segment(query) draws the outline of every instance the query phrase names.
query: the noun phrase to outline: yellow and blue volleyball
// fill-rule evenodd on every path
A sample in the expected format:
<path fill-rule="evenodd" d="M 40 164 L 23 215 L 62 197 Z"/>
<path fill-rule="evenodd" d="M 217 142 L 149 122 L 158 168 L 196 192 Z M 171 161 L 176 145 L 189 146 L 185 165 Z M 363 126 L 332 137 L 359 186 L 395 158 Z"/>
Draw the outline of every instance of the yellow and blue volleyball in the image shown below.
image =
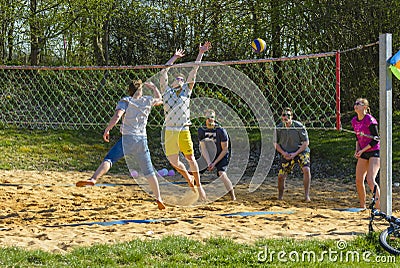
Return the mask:
<path fill-rule="evenodd" d="M 259 53 L 263 52 L 266 48 L 266 42 L 260 38 L 256 38 L 258 39 L 253 40 L 251 44 L 251 46 L 254 52 Z"/>

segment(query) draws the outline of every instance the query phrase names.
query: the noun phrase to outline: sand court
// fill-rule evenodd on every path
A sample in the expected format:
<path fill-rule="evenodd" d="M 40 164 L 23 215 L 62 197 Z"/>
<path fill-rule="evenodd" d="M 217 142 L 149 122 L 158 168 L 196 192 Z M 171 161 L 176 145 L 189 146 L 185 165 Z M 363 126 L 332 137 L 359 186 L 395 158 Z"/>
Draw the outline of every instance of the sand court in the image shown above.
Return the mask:
<path fill-rule="evenodd" d="M 74 187 L 76 181 L 89 178 L 92 173 L 80 172 L 27 171 L 16 170 L 10 171 L 0 170 L 0 243 L 4 246 L 15 246 L 28 249 L 39 249 L 52 252 L 66 252 L 77 246 L 86 246 L 102 243 L 110 244 L 138 239 L 154 239 L 169 235 L 178 235 L 200 240 L 211 237 L 228 237 L 240 243 L 252 243 L 259 238 L 274 238 L 289 237 L 299 239 L 352 239 L 356 235 L 368 233 L 369 211 L 357 210 L 358 200 L 354 183 L 343 183 L 339 180 L 313 180 L 311 187 L 311 203 L 304 202 L 302 178 L 288 178 L 286 191 L 282 201 L 277 200 L 276 178 L 269 178 L 256 192 L 248 193 L 248 184 L 239 182 L 236 188 L 237 201 L 230 201 L 229 196 L 225 196 L 212 203 L 202 204 L 190 207 L 167 205 L 167 210 L 159 211 L 154 199 L 145 192 L 127 175 L 106 175 L 99 181 L 99 185 L 94 187 Z M 393 197 L 393 212 L 397 217 L 400 203 Z M 393 196 L 397 196 L 400 191 L 400 187 L 393 187 Z"/>

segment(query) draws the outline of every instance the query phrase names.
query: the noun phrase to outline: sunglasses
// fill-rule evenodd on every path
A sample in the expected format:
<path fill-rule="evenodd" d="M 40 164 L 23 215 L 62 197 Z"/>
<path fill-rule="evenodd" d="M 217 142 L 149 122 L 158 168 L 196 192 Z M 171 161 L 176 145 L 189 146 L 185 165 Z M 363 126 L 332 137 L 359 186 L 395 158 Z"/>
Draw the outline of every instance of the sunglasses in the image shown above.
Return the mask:
<path fill-rule="evenodd" d="M 183 83 L 184 79 L 181 77 L 176 77 L 177 82 L 178 81 L 182 81 Z"/>
<path fill-rule="evenodd" d="M 354 105 L 357 106 L 364 106 L 364 104 L 360 102 L 355 102 Z"/>
<path fill-rule="evenodd" d="M 284 117 L 286 116 L 289 117 L 292 115 L 290 113 L 285 113 L 281 115 Z"/>
<path fill-rule="evenodd" d="M 207 119 L 214 119 L 216 117 L 212 115 L 211 116 L 207 116 Z"/>

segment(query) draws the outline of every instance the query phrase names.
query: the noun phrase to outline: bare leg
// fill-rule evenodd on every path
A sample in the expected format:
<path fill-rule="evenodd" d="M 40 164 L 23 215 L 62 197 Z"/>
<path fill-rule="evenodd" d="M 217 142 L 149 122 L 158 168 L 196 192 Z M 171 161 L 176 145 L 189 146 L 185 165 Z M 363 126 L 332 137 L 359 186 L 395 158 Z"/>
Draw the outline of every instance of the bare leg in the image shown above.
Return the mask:
<path fill-rule="evenodd" d="M 111 167 L 111 163 L 108 161 L 103 161 L 92 176 L 89 180 L 93 181 L 95 184 L 97 180 L 109 171 Z"/>
<path fill-rule="evenodd" d="M 157 203 L 158 207 L 160 210 L 165 209 L 165 205 L 163 203 L 160 192 L 158 181 L 155 175 L 151 175 L 153 176 L 146 177 L 151 188 L 153 193 L 155 196 Z"/>
<path fill-rule="evenodd" d="M 284 189 L 285 187 L 285 182 L 287 175 L 278 175 L 278 200 L 283 200 Z"/>
<path fill-rule="evenodd" d="M 230 196 L 233 201 L 237 199 L 236 198 L 234 191 L 233 186 L 231 182 L 226 173 L 227 172 L 219 171 L 218 173 L 225 186 L 225 187 L 230 195 Z"/>
<path fill-rule="evenodd" d="M 197 189 L 198 187 L 199 195 L 201 200 L 206 200 L 206 194 L 201 184 L 200 179 L 200 175 L 198 166 L 197 162 L 194 157 L 194 155 L 186 155 L 185 158 L 186 158 L 188 162 L 190 167 L 190 171 L 191 171 L 194 177 L 196 183 Z"/>
<path fill-rule="evenodd" d="M 376 208 L 380 209 L 380 189 L 378 184 L 377 184 L 375 179 L 380 168 L 380 158 L 375 157 L 371 157 L 369 160 L 368 170 L 367 172 L 366 179 L 368 184 L 371 191 L 372 192 L 373 192 L 375 185 L 377 188 L 375 197 L 376 203 Z"/>
<path fill-rule="evenodd" d="M 111 167 L 111 162 L 107 161 L 103 161 L 97 169 L 90 179 L 86 180 L 78 181 L 76 184 L 77 187 L 94 186 L 99 178 L 108 172 Z"/>
<path fill-rule="evenodd" d="M 305 200 L 306 202 L 310 202 L 311 200 L 309 195 L 311 182 L 311 176 L 310 167 L 303 167 L 302 172 L 303 170 L 303 180 L 305 195 Z"/>
<path fill-rule="evenodd" d="M 193 179 L 189 173 L 188 172 L 185 166 L 179 159 L 179 155 L 175 154 L 177 155 L 171 155 L 167 157 L 172 166 L 183 176 L 188 183 L 189 185 L 189 187 L 194 188 L 194 183 Z"/>
<path fill-rule="evenodd" d="M 366 192 L 364 183 L 367 172 L 368 166 L 368 160 L 359 158 L 357 162 L 356 169 L 356 186 L 360 204 L 361 209 L 362 208 L 366 208 L 366 199 L 365 201 L 366 196 Z"/>

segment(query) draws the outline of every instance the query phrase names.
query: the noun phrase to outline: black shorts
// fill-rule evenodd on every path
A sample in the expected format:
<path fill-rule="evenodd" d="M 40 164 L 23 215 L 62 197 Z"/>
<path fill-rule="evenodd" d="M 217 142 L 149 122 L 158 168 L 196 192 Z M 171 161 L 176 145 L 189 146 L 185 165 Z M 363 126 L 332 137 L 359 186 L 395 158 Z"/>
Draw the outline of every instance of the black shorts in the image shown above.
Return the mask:
<path fill-rule="evenodd" d="M 215 166 L 216 172 L 217 170 L 217 174 L 218 176 L 218 172 L 226 172 L 227 170 L 227 169 L 229 162 L 227 158 L 225 156 L 223 159 L 218 162 Z M 207 172 L 207 167 L 206 169 L 200 170 L 200 174 L 203 174 L 206 170 Z"/>
<path fill-rule="evenodd" d="M 374 150 L 376 151 L 365 152 L 361 154 L 360 158 L 368 160 L 372 157 L 376 157 L 379 158 L 380 156 L 380 151 L 378 150 Z"/>

